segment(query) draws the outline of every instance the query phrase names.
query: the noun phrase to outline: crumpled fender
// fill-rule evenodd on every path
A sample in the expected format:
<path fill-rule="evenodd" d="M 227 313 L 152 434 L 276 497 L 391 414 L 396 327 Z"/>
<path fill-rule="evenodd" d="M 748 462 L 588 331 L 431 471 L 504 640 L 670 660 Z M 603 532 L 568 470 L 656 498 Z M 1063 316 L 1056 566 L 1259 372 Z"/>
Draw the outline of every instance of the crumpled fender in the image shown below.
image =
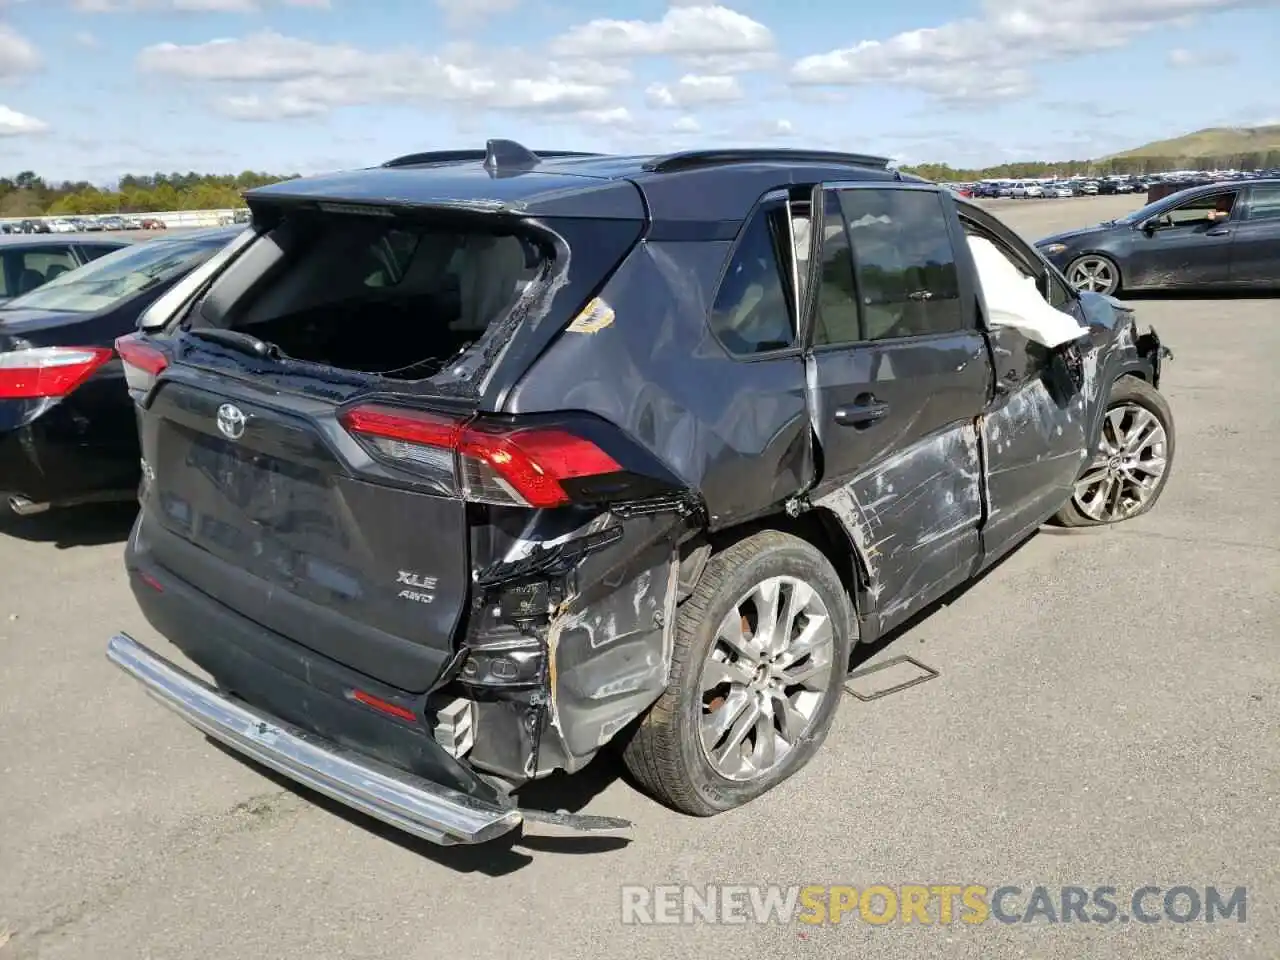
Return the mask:
<path fill-rule="evenodd" d="M 1146 333 L 1140 333 L 1134 308 L 1112 296 L 1084 291 L 1080 296 L 1080 303 L 1091 333 L 1082 355 L 1083 379 L 1081 390 L 1087 413 L 1087 446 L 1090 453 L 1096 448 L 1114 383 L 1122 376 L 1137 375 L 1158 389 L 1163 361 L 1173 355 L 1161 342 L 1154 328 L 1149 328 Z"/>

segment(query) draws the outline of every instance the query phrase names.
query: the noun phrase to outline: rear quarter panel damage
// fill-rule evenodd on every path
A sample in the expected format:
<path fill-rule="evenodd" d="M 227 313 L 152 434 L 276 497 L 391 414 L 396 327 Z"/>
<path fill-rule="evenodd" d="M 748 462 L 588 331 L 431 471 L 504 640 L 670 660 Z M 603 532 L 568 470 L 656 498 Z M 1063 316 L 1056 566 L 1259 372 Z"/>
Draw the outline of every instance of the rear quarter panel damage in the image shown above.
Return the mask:
<path fill-rule="evenodd" d="M 677 595 L 678 541 L 688 522 L 673 512 L 622 518 L 606 511 L 568 530 L 544 511 L 498 554 L 500 566 L 513 564 L 539 550 L 598 534 L 617 534 L 606 546 L 585 556 L 561 576 L 539 578 L 549 583 L 545 608 L 517 625 L 484 615 L 503 605 L 503 590 L 518 586 L 521 581 L 500 582 L 485 594 L 467 642 L 473 654 L 493 649 L 510 658 L 515 645 L 540 650 L 546 668 L 530 682 L 491 691 L 495 696 L 479 698 L 476 744 L 469 759 L 480 768 L 519 781 L 563 769 L 571 772 L 585 765 L 598 750 L 656 700 L 667 684 Z"/>
<path fill-rule="evenodd" d="M 509 395 L 507 411 L 522 414 L 566 410 L 589 411 L 616 425 L 660 460 L 705 503 L 712 528 L 727 526 L 773 510 L 808 484 L 813 472 L 803 364 L 796 354 L 745 361 L 732 358 L 711 334 L 705 318 L 730 245 L 726 242 L 643 242 L 636 247 L 598 295 L 612 315 L 611 323 L 563 331 Z"/>

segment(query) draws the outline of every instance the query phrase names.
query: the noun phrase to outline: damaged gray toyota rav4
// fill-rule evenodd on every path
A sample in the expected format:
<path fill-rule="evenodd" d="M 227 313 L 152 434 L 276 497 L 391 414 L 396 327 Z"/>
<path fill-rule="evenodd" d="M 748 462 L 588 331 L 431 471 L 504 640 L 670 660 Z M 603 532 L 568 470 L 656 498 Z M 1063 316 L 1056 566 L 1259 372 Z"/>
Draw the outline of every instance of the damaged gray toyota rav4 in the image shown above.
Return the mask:
<path fill-rule="evenodd" d="M 1034 250 L 987 213 L 872 156 L 795 150 L 701 151 L 643 158 L 532 151 L 506 140 L 484 149 L 410 155 L 369 170 L 288 181 L 248 193 L 253 222 L 244 234 L 151 309 L 138 332 L 117 342 L 138 412 L 144 461 L 140 513 L 126 548 L 131 587 L 149 623 L 207 675 L 201 679 L 123 634 L 111 638 L 108 657 L 181 717 L 234 750 L 334 799 L 435 843 L 477 843 L 532 824 L 590 832 L 627 826 L 613 818 L 522 809 L 520 788 L 555 771 L 577 772 L 611 742 L 642 789 L 680 811 L 707 816 L 753 800 L 802 768 L 830 729 L 856 643 L 873 641 L 996 561 L 1048 519 L 1083 527 L 1141 515 L 1159 498 L 1174 455 L 1174 423 L 1157 388 L 1165 349 L 1118 300 L 1073 290 Z"/>

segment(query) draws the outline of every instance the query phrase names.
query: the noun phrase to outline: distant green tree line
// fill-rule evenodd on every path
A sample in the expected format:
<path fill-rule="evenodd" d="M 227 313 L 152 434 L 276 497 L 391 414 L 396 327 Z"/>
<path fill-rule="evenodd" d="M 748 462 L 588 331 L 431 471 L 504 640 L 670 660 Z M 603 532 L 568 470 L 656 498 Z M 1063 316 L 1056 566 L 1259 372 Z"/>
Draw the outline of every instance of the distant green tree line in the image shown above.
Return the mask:
<path fill-rule="evenodd" d="M 104 189 L 85 181 L 50 183 L 32 171 L 24 171 L 12 177 L 0 177 L 0 218 L 54 215 L 124 214 L 169 211 L 237 208 L 243 206 L 242 194 L 246 190 L 295 177 L 246 171 L 238 175 L 213 175 L 194 172 L 144 175 L 128 175 L 121 178 L 114 189 Z"/>
<path fill-rule="evenodd" d="M 1280 148 L 1266 151 L 1195 157 L 1130 156 L 1104 159 L 1057 162 L 1029 161 L 976 169 L 955 168 L 943 163 L 928 163 L 901 167 L 905 171 L 931 180 L 949 182 L 985 179 L 1029 179 L 1051 177 L 1127 175 L 1145 175 L 1177 170 L 1259 170 L 1280 168 Z"/>
<path fill-rule="evenodd" d="M 298 176 L 245 171 L 237 175 L 200 174 L 195 172 L 123 176 L 113 188 L 103 188 L 85 181 L 49 182 L 30 170 L 11 177 L 0 177 L 0 218 L 52 215 L 84 215 L 235 208 L 243 205 L 243 191 Z M 935 181 L 959 181 L 992 178 L 1014 179 L 1085 175 L 1150 174 L 1183 169 L 1227 169 L 1250 170 L 1280 168 L 1280 149 L 1200 157 L 1137 156 L 1060 162 L 1029 161 L 976 169 L 957 168 L 939 162 L 905 166 L 901 169 Z"/>

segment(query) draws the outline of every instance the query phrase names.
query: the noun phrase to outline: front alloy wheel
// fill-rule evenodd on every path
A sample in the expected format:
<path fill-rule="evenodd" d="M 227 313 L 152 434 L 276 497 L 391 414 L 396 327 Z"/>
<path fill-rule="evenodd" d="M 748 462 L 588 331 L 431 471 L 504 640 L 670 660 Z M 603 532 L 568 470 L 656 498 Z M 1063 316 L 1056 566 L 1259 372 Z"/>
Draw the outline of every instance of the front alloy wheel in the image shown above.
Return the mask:
<path fill-rule="evenodd" d="M 1074 503 L 1083 515 L 1100 523 L 1108 523 L 1126 519 L 1142 511 L 1158 488 L 1168 464 L 1166 431 L 1157 417 L 1143 406 L 1133 402 L 1126 402 L 1113 407 L 1106 413 L 1098 451 L 1092 462 L 1075 484 Z"/>
<path fill-rule="evenodd" d="M 1067 280 L 1076 290 L 1084 292 L 1093 292 L 1110 295 L 1115 293 L 1119 286 L 1119 271 L 1115 264 L 1105 257 L 1089 255 L 1079 258 L 1070 264 L 1066 273 Z"/>
<path fill-rule="evenodd" d="M 1172 412 L 1165 397 L 1155 388 L 1137 377 L 1125 376 L 1114 383 L 1102 423 L 1094 456 L 1076 480 L 1072 495 L 1053 518 L 1058 524 L 1070 527 L 1096 526 L 1130 519 L 1146 512 L 1157 502 L 1168 480 L 1175 455 L 1175 430 Z"/>

